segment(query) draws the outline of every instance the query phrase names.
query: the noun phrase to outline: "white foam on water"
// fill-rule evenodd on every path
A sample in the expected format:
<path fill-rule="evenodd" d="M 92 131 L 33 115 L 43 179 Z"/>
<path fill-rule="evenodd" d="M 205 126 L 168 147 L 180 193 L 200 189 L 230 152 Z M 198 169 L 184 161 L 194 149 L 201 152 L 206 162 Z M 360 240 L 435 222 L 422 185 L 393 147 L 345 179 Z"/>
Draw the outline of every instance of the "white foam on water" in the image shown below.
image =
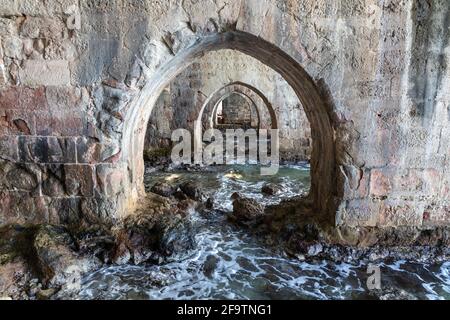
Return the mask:
<path fill-rule="evenodd" d="M 243 230 L 226 223 L 226 217 L 218 213 L 207 219 L 197 214 L 192 215 L 192 220 L 199 228 L 196 238 L 198 245 L 186 260 L 171 262 L 162 266 L 153 265 L 139 266 L 113 266 L 104 268 L 84 278 L 79 297 L 85 299 L 344 299 L 368 296 L 366 265 L 362 264 L 335 263 L 321 260 L 310 262 L 300 261 L 287 258 L 266 247 Z M 231 195 L 235 192 L 257 200 L 265 205 L 274 204 L 286 199 L 307 192 L 308 186 L 309 164 L 281 166 L 278 176 L 261 178 L 258 167 L 249 168 L 240 166 L 220 171 L 196 174 L 190 173 L 178 173 L 180 181 L 196 179 L 206 185 L 215 200 L 215 209 L 227 212 L 232 210 Z M 450 298 L 450 262 L 446 262 L 432 270 L 426 265 L 410 264 L 406 261 L 400 260 L 387 264 L 381 263 L 383 285 L 397 286 L 421 298 L 432 299 Z M 261 188 L 266 182 L 277 183 L 284 190 L 279 195 L 270 197 L 262 195 Z M 210 256 L 217 258 L 217 265 L 209 275 L 203 270 Z M 162 179 L 174 173 L 152 173 L 154 179 Z M 409 288 L 402 288 L 406 282 Z"/>

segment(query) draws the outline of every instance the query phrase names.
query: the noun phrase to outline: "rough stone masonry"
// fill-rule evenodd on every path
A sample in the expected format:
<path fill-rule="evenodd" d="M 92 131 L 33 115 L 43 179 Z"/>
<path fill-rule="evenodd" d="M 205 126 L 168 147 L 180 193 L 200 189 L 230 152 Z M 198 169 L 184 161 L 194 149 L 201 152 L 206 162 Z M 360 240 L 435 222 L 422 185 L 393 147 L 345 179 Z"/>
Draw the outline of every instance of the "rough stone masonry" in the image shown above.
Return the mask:
<path fill-rule="evenodd" d="M 0 223 L 59 224 L 110 223 L 132 212 L 143 193 L 143 153 L 145 132 L 153 106 L 163 90 L 182 71 L 198 58 L 211 51 L 232 49 L 251 56 L 275 70 L 287 81 L 299 98 L 311 125 L 312 151 L 311 157 L 312 179 L 311 199 L 318 215 L 325 215 L 337 225 L 386 227 L 393 226 L 433 227 L 450 224 L 450 28 L 450 2 L 446 0 L 165 0 L 0 0 Z"/>

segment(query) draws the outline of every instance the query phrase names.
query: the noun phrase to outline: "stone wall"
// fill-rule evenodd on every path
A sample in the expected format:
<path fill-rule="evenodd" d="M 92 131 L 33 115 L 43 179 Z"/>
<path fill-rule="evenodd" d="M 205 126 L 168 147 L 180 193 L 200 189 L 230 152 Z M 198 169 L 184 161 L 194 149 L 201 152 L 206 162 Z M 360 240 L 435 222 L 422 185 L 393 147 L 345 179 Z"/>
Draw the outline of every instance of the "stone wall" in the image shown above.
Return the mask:
<path fill-rule="evenodd" d="M 30 0 L 0 0 L 0 224 L 15 222 L 37 223 L 46 221 L 69 224 L 112 220 L 131 212 L 142 193 L 143 153 L 145 131 L 152 107 L 162 91 L 187 65 L 211 50 L 235 49 L 252 56 L 272 67 L 284 77 L 298 95 L 310 122 L 313 143 L 312 160 L 312 196 L 318 213 L 326 214 L 338 224 L 353 226 L 407 226 L 427 227 L 450 223 L 450 131 L 449 2 L 445 0 L 280 0 L 141 0 L 64 0 L 60 1 Z"/>
<path fill-rule="evenodd" d="M 252 120 L 252 113 L 251 102 L 245 99 L 241 95 L 235 94 L 228 97 L 222 101 L 222 112 L 223 120 L 224 124 L 232 124 L 243 125 L 247 124 L 250 127 Z"/>

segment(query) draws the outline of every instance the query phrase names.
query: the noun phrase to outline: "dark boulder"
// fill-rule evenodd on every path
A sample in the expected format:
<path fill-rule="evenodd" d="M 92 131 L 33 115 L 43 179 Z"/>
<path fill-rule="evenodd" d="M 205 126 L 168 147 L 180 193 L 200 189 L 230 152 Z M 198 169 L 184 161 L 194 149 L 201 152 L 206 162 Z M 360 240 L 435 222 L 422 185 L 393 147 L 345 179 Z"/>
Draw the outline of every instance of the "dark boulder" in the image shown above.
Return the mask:
<path fill-rule="evenodd" d="M 256 222 L 260 220 L 264 215 L 264 206 L 257 201 L 256 200 L 234 195 L 233 209 L 233 214 L 229 215 L 229 219 L 234 222 L 246 224 L 250 222 Z"/>
<path fill-rule="evenodd" d="M 189 217 L 191 204 L 183 202 L 176 204 L 169 208 L 155 209 L 139 212 L 124 219 L 123 227 L 118 231 L 116 245 L 113 254 L 112 259 L 114 263 L 119 264 L 129 263 L 140 264 L 146 262 L 157 263 L 161 264 L 178 258 L 184 255 L 190 250 L 195 248 L 196 244 L 194 227 Z"/>
<path fill-rule="evenodd" d="M 214 199 L 210 197 L 211 198 L 208 198 L 205 204 L 205 208 L 208 210 L 213 210 L 214 206 Z"/>
<path fill-rule="evenodd" d="M 262 187 L 261 192 L 265 195 L 272 196 L 278 194 L 281 190 L 281 189 L 278 185 L 271 183 L 267 183 Z"/>
<path fill-rule="evenodd" d="M 35 277 L 34 273 L 28 262 L 31 253 L 30 242 L 31 230 L 18 226 L 6 226 L 1 228 L 0 229 L 0 298 L 8 298 L 16 300 L 23 300 L 29 298 L 30 281 Z"/>
<path fill-rule="evenodd" d="M 213 255 L 209 255 L 206 259 L 205 263 L 203 265 L 203 273 L 204 273 L 206 277 L 211 278 L 213 278 L 212 277 L 214 273 L 217 268 L 218 264 L 220 260 L 217 256 Z"/>
<path fill-rule="evenodd" d="M 36 255 L 37 263 L 43 283 L 47 286 L 52 288 L 61 287 L 66 291 L 75 291 L 79 290 L 81 282 L 81 278 L 84 274 L 99 268 L 101 265 L 100 261 L 95 257 L 83 256 L 78 253 L 78 246 L 74 239 L 64 227 L 47 225 L 39 227 L 35 235 L 33 243 L 33 247 Z"/>
<path fill-rule="evenodd" d="M 180 201 L 188 200 L 189 198 L 185 193 L 179 190 L 175 192 L 173 196 L 174 196 L 174 198 Z"/>
<path fill-rule="evenodd" d="M 191 181 L 183 183 L 179 186 L 180 190 L 185 194 L 191 199 L 197 201 L 203 201 L 204 196 L 203 193 L 200 188 L 195 182 Z"/>
<path fill-rule="evenodd" d="M 149 190 L 152 192 L 161 196 L 168 197 L 169 197 L 173 196 L 177 189 L 169 184 L 162 182 L 158 182 Z"/>

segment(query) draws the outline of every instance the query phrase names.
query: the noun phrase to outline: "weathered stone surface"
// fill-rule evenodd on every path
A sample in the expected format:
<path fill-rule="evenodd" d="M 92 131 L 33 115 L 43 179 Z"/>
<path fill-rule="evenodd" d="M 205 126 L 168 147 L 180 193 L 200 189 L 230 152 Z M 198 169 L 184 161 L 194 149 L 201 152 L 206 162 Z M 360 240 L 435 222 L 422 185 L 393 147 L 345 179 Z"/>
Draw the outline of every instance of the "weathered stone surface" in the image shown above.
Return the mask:
<path fill-rule="evenodd" d="M 43 197 L 37 197 L 35 194 L 15 191 L 0 191 L 0 225 L 12 224 L 16 223 L 23 224 L 36 224 L 47 223 L 49 219 L 48 216 L 48 211 L 47 204 Z"/>
<path fill-rule="evenodd" d="M 0 160 L 17 161 L 18 159 L 18 137 L 10 136 L 0 136 Z"/>
<path fill-rule="evenodd" d="M 24 85 L 33 86 L 55 86 L 70 85 L 70 74 L 69 65 L 67 61 L 63 60 L 55 60 L 51 61 L 39 60 L 26 60 L 24 64 L 23 69 L 20 70 L 19 75 L 21 81 Z"/>
<path fill-rule="evenodd" d="M 0 161 L 0 171 L 2 176 L 0 178 L 0 190 L 4 190 L 18 192 L 27 192 L 37 194 L 39 194 L 40 174 L 40 170 L 36 165 L 16 164 L 12 162 L 4 161 Z"/>
<path fill-rule="evenodd" d="M 73 112 L 60 112 L 36 113 L 35 118 L 36 130 L 36 134 L 42 136 L 80 136 L 86 134 L 85 121 L 84 119 L 86 115 L 79 111 Z"/>
<path fill-rule="evenodd" d="M 136 264 L 139 264 L 147 261 L 161 263 L 185 255 L 196 246 L 195 235 L 195 229 L 189 217 L 189 208 L 172 203 L 170 200 L 159 196 L 150 194 L 145 201 L 148 204 L 142 206 L 139 213 L 125 218 L 123 226 L 117 236 L 117 246 L 112 260 L 118 263 L 126 263 L 130 261 Z"/>
<path fill-rule="evenodd" d="M 261 218 L 264 214 L 264 207 L 257 201 L 253 199 L 246 198 L 239 196 L 235 196 L 233 203 L 233 213 L 228 217 L 232 220 L 238 222 L 236 223 L 241 223 L 245 224 L 249 222 L 254 222 Z"/>
<path fill-rule="evenodd" d="M 16 59 L 20 59 L 22 55 L 23 48 L 23 44 L 19 37 L 8 37 L 3 40 L 3 49 L 4 55 L 10 58 Z"/>
<path fill-rule="evenodd" d="M 34 275 L 25 257 L 31 255 L 28 237 L 30 238 L 29 231 L 19 226 L 8 226 L 0 228 L 0 295 L 3 297 L 8 297 L 17 300 L 28 299 L 26 293 L 28 290 L 29 284 Z"/>
<path fill-rule="evenodd" d="M 192 181 L 190 181 L 180 185 L 179 187 L 183 193 L 187 195 L 190 199 L 197 201 L 202 201 L 204 197 L 204 195 L 202 191 L 196 182 Z"/>
<path fill-rule="evenodd" d="M 45 198 L 48 211 L 48 222 L 54 225 L 62 225 L 71 227 L 75 228 L 82 225 L 84 216 L 83 216 L 81 204 L 81 199 L 74 197 L 63 197 L 57 198 L 53 197 Z"/>
<path fill-rule="evenodd" d="M 172 196 L 175 193 L 176 189 L 175 187 L 169 184 L 163 182 L 159 182 L 152 186 L 153 187 L 149 190 L 152 192 L 161 196 L 168 197 Z"/>
<path fill-rule="evenodd" d="M 37 88 L 17 87 L 9 87 L 4 89 L 0 90 L 0 108 L 4 110 L 17 110 L 17 109 L 28 112 L 40 110 L 46 110 L 48 105 L 45 92 L 45 88 L 41 87 Z"/>
<path fill-rule="evenodd" d="M 69 196 L 92 197 L 94 196 L 95 181 L 94 174 L 94 167 L 87 165 L 67 165 L 64 167 L 65 179 L 65 184 L 67 193 Z M 113 182 L 116 187 L 118 184 Z"/>
<path fill-rule="evenodd" d="M 262 187 L 261 192 L 266 195 L 272 196 L 280 192 L 281 190 L 280 186 L 277 186 L 279 185 L 268 183 L 270 184 L 266 184 Z"/>
<path fill-rule="evenodd" d="M 27 162 L 50 163 L 76 163 L 76 147 L 75 140 L 70 138 L 46 137 L 31 138 L 23 137 L 19 137 L 19 155 L 20 161 Z"/>
<path fill-rule="evenodd" d="M 38 265 L 42 274 L 42 278 L 45 284 L 55 287 L 63 286 L 65 290 L 76 291 L 80 288 L 82 275 L 99 267 L 100 262 L 92 258 L 89 259 L 81 256 L 77 253 L 76 243 L 70 234 L 64 228 L 47 225 L 39 228 L 35 236 L 33 244 L 38 261 Z"/>
<path fill-rule="evenodd" d="M 98 187 L 98 191 L 103 195 L 108 196 L 114 196 L 124 191 L 123 180 L 125 174 L 123 169 L 119 169 L 113 165 L 106 164 L 104 165 L 100 165 L 96 166 L 96 175 Z"/>

